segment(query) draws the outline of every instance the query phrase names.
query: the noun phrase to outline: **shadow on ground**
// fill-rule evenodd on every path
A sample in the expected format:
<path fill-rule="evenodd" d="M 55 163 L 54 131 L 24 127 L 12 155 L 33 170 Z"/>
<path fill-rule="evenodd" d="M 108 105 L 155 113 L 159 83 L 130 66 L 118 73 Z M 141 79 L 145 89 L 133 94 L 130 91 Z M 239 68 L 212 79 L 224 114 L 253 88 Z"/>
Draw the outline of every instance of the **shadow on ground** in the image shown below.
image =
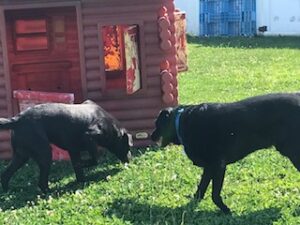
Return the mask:
<path fill-rule="evenodd" d="M 100 160 L 98 166 L 85 169 L 85 173 L 86 183 L 77 183 L 75 179 L 75 175 L 70 161 L 57 161 L 52 163 L 49 179 L 51 191 L 47 195 L 42 194 L 37 185 L 39 174 L 39 170 L 36 164 L 31 160 L 14 175 L 11 180 L 9 186 L 9 192 L 4 193 L 1 186 L 0 190 L 0 209 L 4 211 L 21 208 L 30 204 L 35 204 L 39 198 L 47 198 L 51 195 L 52 198 L 58 198 L 67 193 L 72 193 L 79 189 L 83 189 L 95 182 L 107 182 L 107 176 L 113 176 L 122 171 L 122 167 L 119 165 L 120 161 L 114 156 L 107 151 Z M 156 148 L 145 148 L 141 149 L 132 149 L 134 159 L 142 156 L 147 151 L 154 151 L 159 150 Z M 2 161 L 0 164 L 0 171 L 2 172 L 7 166 L 9 162 Z"/>
<path fill-rule="evenodd" d="M 219 47 L 242 48 L 248 49 L 265 48 L 274 48 L 281 49 L 285 48 L 290 49 L 300 49 L 300 37 L 285 36 L 271 37 L 258 36 L 250 37 L 200 37 L 188 36 L 188 43 L 197 44 L 203 47 Z"/>
<path fill-rule="evenodd" d="M 114 159 L 106 159 L 106 157 L 101 160 L 98 166 L 91 168 L 85 169 L 85 174 L 86 182 L 82 183 L 76 182 L 71 162 L 67 161 L 54 162 L 51 169 L 49 180 L 51 189 L 49 193 L 45 194 L 42 193 L 37 186 L 39 170 L 35 163 L 32 161 L 22 168 L 13 176 L 9 185 L 9 192 L 4 193 L 1 187 L 0 196 L 0 207 L 3 211 L 22 208 L 23 207 L 37 202 L 39 198 L 47 198 L 50 196 L 53 198 L 58 198 L 66 193 L 72 193 L 79 189 L 83 189 L 87 187 L 92 183 L 97 182 L 107 182 L 106 178 L 108 175 L 113 176 L 120 172 L 121 168 L 117 166 L 118 160 Z M 8 163 L 6 162 L 0 165 L 1 170 L 2 172 Z"/>
<path fill-rule="evenodd" d="M 202 211 L 197 208 L 198 203 L 192 202 L 177 208 L 170 208 L 162 206 L 143 204 L 134 199 L 120 199 L 113 202 L 106 214 L 108 217 L 116 217 L 135 225 L 148 224 L 169 224 L 200 225 L 228 225 L 226 224 L 235 225 L 271 225 L 281 217 L 280 210 L 276 208 L 270 208 L 258 211 L 254 211 L 240 215 L 225 215 L 219 211 Z"/>

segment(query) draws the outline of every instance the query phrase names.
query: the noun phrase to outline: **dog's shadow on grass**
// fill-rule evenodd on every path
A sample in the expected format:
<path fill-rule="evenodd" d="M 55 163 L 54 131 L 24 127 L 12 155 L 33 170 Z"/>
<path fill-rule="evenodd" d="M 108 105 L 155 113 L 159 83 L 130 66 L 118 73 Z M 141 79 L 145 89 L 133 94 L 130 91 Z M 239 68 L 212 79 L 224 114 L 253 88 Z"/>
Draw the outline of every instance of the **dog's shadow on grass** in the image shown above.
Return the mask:
<path fill-rule="evenodd" d="M 138 200 L 132 199 L 119 199 L 111 203 L 107 212 L 106 211 L 106 216 L 113 218 L 119 218 L 133 225 L 150 224 L 174 224 L 195 225 L 199 224 L 213 225 L 217 224 L 220 225 L 224 224 L 237 225 L 269 225 L 281 218 L 280 209 L 276 208 L 270 208 L 257 211 L 254 211 L 240 215 L 235 215 L 235 212 L 231 215 L 226 215 L 216 209 L 216 211 L 202 211 L 197 208 L 198 203 L 193 201 L 185 205 L 176 208 L 172 208 L 164 206 L 149 205 L 140 203 Z"/>
<path fill-rule="evenodd" d="M 0 193 L 0 207 L 2 211 L 17 209 L 30 205 L 35 205 L 41 197 L 46 199 L 50 196 L 53 198 L 58 198 L 67 193 L 73 193 L 77 190 L 86 188 L 91 184 L 97 182 L 106 182 L 107 176 L 114 176 L 122 170 L 120 166 L 117 166 L 118 160 L 112 157 L 104 157 L 97 166 L 85 169 L 85 178 L 86 182 L 82 183 L 76 182 L 74 172 L 70 162 L 66 161 L 54 162 L 51 168 L 51 172 L 49 178 L 51 191 L 44 195 L 37 186 L 37 184 L 39 173 L 38 167 L 31 161 L 27 166 L 16 173 L 12 178 L 9 187 L 9 191 L 6 193 L 2 192 L 2 187 Z"/>
<path fill-rule="evenodd" d="M 98 166 L 85 169 L 85 182 L 81 183 L 78 183 L 75 179 L 75 175 L 72 168 L 70 169 L 72 173 L 70 176 L 73 176 L 73 179 L 66 184 L 61 185 L 58 181 L 59 185 L 59 186 L 55 188 L 52 189 L 54 189 L 52 193 L 49 194 L 56 195 L 57 193 L 62 194 L 67 193 L 74 192 L 79 189 L 83 189 L 87 187 L 91 184 L 97 182 L 106 182 L 108 176 L 112 177 L 122 171 L 120 167 L 116 167 L 117 161 L 113 162 L 111 160 L 108 164 L 107 162 L 103 164 Z M 55 180 L 59 180 L 56 176 Z"/>
<path fill-rule="evenodd" d="M 50 196 L 53 198 L 59 198 L 66 193 L 73 193 L 79 190 L 83 189 L 96 182 L 107 182 L 107 176 L 111 177 L 122 171 L 122 166 L 118 165 L 121 162 L 109 153 L 106 153 L 100 160 L 97 166 L 85 169 L 85 178 L 86 182 L 82 183 L 76 182 L 74 172 L 70 161 L 57 161 L 52 164 L 49 178 L 51 191 L 47 195 L 42 194 L 37 185 L 39 173 L 39 170 L 36 164 L 32 161 L 18 171 L 12 178 L 9 187 L 9 192 L 7 193 L 2 192 L 2 188 L 0 188 L 0 209 L 4 211 L 9 210 L 22 208 L 31 204 L 36 204 L 41 197 L 46 199 Z M 134 159 L 142 156 L 145 152 L 151 149 L 135 149 L 132 151 Z M 0 171 L 3 171 L 5 167 L 7 167 L 8 162 L 0 164 Z M 158 148 L 151 148 L 154 152 Z"/>

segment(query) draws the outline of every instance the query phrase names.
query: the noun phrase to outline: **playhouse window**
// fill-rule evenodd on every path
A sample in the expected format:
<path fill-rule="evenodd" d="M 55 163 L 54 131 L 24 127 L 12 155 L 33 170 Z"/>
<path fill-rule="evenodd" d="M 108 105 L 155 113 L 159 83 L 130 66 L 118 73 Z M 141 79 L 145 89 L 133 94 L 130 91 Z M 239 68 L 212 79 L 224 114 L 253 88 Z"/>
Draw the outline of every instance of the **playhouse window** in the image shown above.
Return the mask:
<path fill-rule="evenodd" d="M 48 49 L 48 45 L 47 26 L 46 19 L 20 19 L 15 21 L 15 32 L 16 50 L 19 51 L 40 50 L 44 50 Z"/>
<path fill-rule="evenodd" d="M 103 26 L 101 30 L 103 42 L 104 62 L 105 68 L 106 90 L 124 90 L 128 94 L 132 94 L 139 90 L 141 87 L 140 60 L 139 55 L 139 34 L 138 25 L 112 25 L 108 26 Z"/>

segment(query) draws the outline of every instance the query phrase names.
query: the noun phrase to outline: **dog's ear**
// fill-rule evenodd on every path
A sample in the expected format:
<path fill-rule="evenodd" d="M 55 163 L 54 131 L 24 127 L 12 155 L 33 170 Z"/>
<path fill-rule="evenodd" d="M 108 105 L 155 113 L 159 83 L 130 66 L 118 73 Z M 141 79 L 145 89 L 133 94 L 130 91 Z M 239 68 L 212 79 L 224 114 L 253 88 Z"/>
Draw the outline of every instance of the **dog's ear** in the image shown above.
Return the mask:
<path fill-rule="evenodd" d="M 133 145 L 133 139 L 131 134 L 127 133 L 127 130 L 123 128 L 121 128 L 120 132 L 121 130 L 122 139 L 124 142 L 128 142 L 128 144 L 131 148 Z"/>
<path fill-rule="evenodd" d="M 131 148 L 133 145 L 133 138 L 131 134 L 126 134 L 128 139 L 128 143 Z"/>
<path fill-rule="evenodd" d="M 173 109 L 172 107 L 169 107 L 161 110 L 159 115 L 164 118 L 169 118 Z"/>
<path fill-rule="evenodd" d="M 88 129 L 88 131 L 86 133 L 91 136 L 96 136 L 103 135 L 103 131 L 99 126 L 98 124 L 95 124 L 91 125 Z"/>

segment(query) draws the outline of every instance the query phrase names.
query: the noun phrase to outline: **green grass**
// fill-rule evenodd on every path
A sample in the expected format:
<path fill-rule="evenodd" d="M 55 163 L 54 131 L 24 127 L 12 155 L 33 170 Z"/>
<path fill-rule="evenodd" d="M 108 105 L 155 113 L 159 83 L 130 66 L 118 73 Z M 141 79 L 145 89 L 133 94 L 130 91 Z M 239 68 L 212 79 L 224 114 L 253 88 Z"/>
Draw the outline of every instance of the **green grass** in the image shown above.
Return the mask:
<path fill-rule="evenodd" d="M 38 172 L 36 165 L 32 162 L 18 172 L 11 181 L 9 193 L 3 193 L 0 189 L 0 224 L 125 224 L 142 225 L 146 224 L 167 225 L 196 225 L 233 224 L 237 225 L 300 224 L 300 175 L 288 160 L 271 149 L 257 152 L 228 167 L 222 194 L 225 202 L 233 211 L 233 216 L 225 216 L 217 209 L 210 198 L 211 187 L 202 202 L 198 203 L 191 201 L 190 196 L 195 192 L 202 170 L 194 166 L 183 153 L 181 146 L 171 146 L 165 149 L 141 149 L 134 152 L 135 158 L 129 165 L 123 165 L 109 156 L 97 167 L 87 171 L 90 182 L 83 185 L 76 184 L 72 168 L 68 162 L 56 162 L 51 171 L 50 184 L 53 192 L 43 197 L 36 187 Z M 285 91 L 290 92 L 300 90 L 300 38 L 264 38 L 189 38 L 189 71 L 181 74 L 179 78 L 180 103 L 187 104 L 209 101 L 228 102 L 259 94 Z M 0 172 L 6 167 L 7 162 L 0 162 Z"/>

